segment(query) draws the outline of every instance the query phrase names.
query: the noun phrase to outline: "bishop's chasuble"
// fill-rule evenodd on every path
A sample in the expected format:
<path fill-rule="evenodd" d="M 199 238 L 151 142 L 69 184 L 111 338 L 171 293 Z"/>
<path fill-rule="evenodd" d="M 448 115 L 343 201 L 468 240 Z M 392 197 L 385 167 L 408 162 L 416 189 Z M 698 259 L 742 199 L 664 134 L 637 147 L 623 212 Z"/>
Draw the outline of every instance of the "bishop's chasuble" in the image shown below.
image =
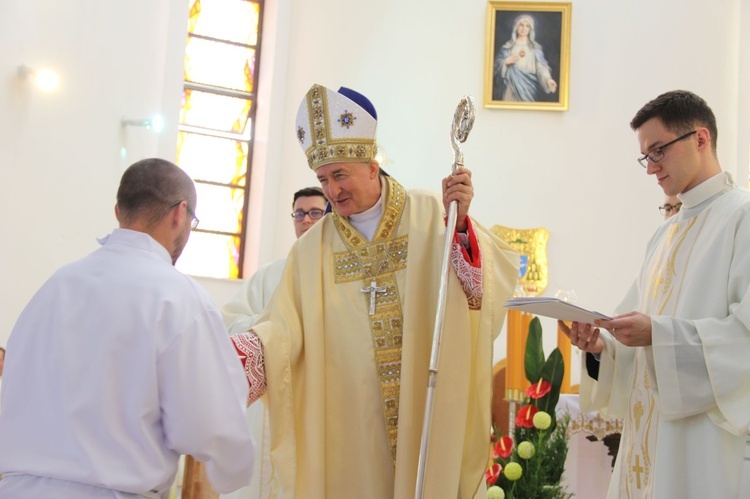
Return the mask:
<path fill-rule="evenodd" d="M 414 497 L 434 323 L 437 307 L 445 231 L 442 202 L 436 195 L 416 191 L 408 193 L 390 177 L 383 184 L 384 212 L 374 238 L 369 242 L 335 211 L 311 228 L 293 247 L 276 294 L 253 328 L 263 342 L 271 431 L 271 457 L 283 497 L 314 499 L 352 498 L 379 499 Z M 483 301 L 480 310 L 471 311 L 465 294 L 454 271 L 449 281 L 426 476 L 425 497 L 447 499 L 485 497 L 484 472 L 488 461 L 493 341 L 503 327 L 503 301 L 511 295 L 517 276 L 517 254 L 489 231 L 476 229 L 482 256 Z"/>
<path fill-rule="evenodd" d="M 651 239 L 636 287 L 641 311 L 652 317 L 652 345 L 648 347 L 626 347 L 602 330 L 606 346 L 601 356 L 598 382 L 583 375 L 581 393 L 583 410 L 604 407 L 610 417 L 624 417 L 624 429 L 609 491 L 608 498 L 738 498 L 746 434 L 750 421 L 750 219 L 750 193 L 735 186 L 724 173 L 715 176 L 680 196 L 683 205 L 680 213 L 664 223 Z"/>

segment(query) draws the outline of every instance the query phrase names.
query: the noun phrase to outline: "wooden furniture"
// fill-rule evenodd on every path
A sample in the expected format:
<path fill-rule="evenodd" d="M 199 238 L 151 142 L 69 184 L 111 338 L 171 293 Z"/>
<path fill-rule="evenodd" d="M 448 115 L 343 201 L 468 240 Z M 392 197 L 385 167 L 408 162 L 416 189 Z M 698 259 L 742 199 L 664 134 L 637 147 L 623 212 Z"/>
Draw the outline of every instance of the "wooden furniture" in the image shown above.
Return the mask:
<path fill-rule="evenodd" d="M 207 477 L 203 463 L 196 460 L 191 456 L 185 456 L 184 479 L 183 477 L 182 499 L 219 499 L 219 494 L 213 490 Z"/>
<path fill-rule="evenodd" d="M 509 403 L 506 398 L 506 359 L 501 359 L 493 368 L 493 389 L 492 412 L 492 420 L 493 426 L 498 433 L 498 436 L 507 435 L 509 430 Z"/>

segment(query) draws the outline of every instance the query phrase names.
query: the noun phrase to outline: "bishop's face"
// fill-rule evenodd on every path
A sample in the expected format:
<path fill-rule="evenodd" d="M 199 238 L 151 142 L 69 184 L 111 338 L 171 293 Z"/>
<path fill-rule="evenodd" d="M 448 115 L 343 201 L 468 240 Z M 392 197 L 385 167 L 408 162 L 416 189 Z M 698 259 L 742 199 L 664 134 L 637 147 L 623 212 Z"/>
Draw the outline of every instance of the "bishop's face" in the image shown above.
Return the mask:
<path fill-rule="evenodd" d="M 648 160 L 647 173 L 655 176 L 658 184 L 667 196 L 672 196 L 686 192 L 705 180 L 703 173 L 701 158 L 697 150 L 697 135 L 693 134 L 668 146 L 663 151 L 665 156 L 657 162 Z M 666 144 L 676 139 L 680 136 L 667 130 L 660 119 L 652 118 L 643 124 L 637 131 L 641 154 L 650 154 Z"/>
<path fill-rule="evenodd" d="M 363 212 L 374 206 L 380 196 L 380 182 L 378 174 L 379 167 L 376 162 L 368 163 L 348 162 L 350 163 L 332 163 L 316 168 L 316 174 L 326 197 L 338 214 L 344 217 Z"/>

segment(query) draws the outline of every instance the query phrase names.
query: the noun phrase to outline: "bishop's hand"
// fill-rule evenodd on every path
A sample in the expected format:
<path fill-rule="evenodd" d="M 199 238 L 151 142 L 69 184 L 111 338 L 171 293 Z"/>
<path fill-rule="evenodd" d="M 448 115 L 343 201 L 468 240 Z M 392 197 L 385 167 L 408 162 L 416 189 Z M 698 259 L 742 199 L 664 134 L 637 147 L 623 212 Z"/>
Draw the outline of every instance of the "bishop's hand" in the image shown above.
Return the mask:
<path fill-rule="evenodd" d="M 470 205 L 474 195 L 474 191 L 471 176 L 471 171 L 466 168 L 457 168 L 454 174 L 444 178 L 442 183 L 443 191 L 443 202 L 446 213 L 448 213 L 451 201 L 457 201 L 456 232 L 465 232 L 468 228 L 468 223 L 467 218 Z"/>

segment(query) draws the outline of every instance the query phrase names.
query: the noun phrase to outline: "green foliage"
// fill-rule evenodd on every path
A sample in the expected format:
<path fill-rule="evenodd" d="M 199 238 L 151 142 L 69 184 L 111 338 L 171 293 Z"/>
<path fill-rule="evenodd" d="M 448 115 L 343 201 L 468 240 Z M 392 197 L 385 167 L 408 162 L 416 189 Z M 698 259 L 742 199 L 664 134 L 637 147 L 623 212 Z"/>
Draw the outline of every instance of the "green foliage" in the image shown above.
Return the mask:
<path fill-rule="evenodd" d="M 569 417 L 565 417 L 556 427 L 542 431 L 535 429 L 516 427 L 514 433 L 514 442 L 531 441 L 535 446 L 536 452 L 531 459 L 525 460 L 519 457 L 515 446 L 512 454 L 508 460 L 500 458 L 495 460 L 504 466 L 511 461 L 520 463 L 523 468 L 522 478 L 514 482 L 509 481 L 502 473 L 496 483 L 506 492 L 506 499 L 568 499 L 574 495 L 567 492 L 560 484 L 561 479 L 567 454 L 567 428 L 569 424 Z"/>
<path fill-rule="evenodd" d="M 547 412 L 552 415 L 555 413 L 555 409 L 559 400 L 561 386 L 564 373 L 564 361 L 561 353 L 559 349 L 555 348 L 545 363 L 539 378 L 549 381 L 552 386 L 551 392 L 536 401 L 536 405 L 538 409 Z M 555 418 L 553 418 L 553 427 L 555 424 Z M 536 317 L 534 320 L 538 320 Z"/>
<path fill-rule="evenodd" d="M 534 317 L 530 323 L 529 328 L 529 332 L 526 345 L 524 364 L 525 373 L 526 377 L 529 381 L 536 380 L 540 378 L 545 361 L 542 340 L 542 329 L 538 317 Z"/>
<path fill-rule="evenodd" d="M 510 482 L 502 472 L 494 483 L 505 490 L 506 499 L 568 499 L 574 496 L 560 485 L 567 453 L 567 431 L 570 419 L 566 414 L 560 421 L 556 421 L 555 409 L 559 399 L 564 371 L 564 363 L 561 352 L 556 348 L 545 361 L 542 342 L 542 329 L 539 319 L 534 317 L 530 324 L 524 360 L 524 367 L 527 378 L 534 386 L 541 380 L 548 382 L 551 386 L 549 393 L 537 399 L 527 398 L 521 407 L 532 405 L 552 416 L 552 423 L 548 429 L 527 428 L 516 424 L 513 433 L 513 452 L 507 459 L 496 455 L 494 461 L 504 467 L 511 462 L 519 463 L 523 470 L 522 478 Z M 518 444 L 525 441 L 531 442 L 535 449 L 534 455 L 528 459 L 521 458 L 518 454 Z"/>

